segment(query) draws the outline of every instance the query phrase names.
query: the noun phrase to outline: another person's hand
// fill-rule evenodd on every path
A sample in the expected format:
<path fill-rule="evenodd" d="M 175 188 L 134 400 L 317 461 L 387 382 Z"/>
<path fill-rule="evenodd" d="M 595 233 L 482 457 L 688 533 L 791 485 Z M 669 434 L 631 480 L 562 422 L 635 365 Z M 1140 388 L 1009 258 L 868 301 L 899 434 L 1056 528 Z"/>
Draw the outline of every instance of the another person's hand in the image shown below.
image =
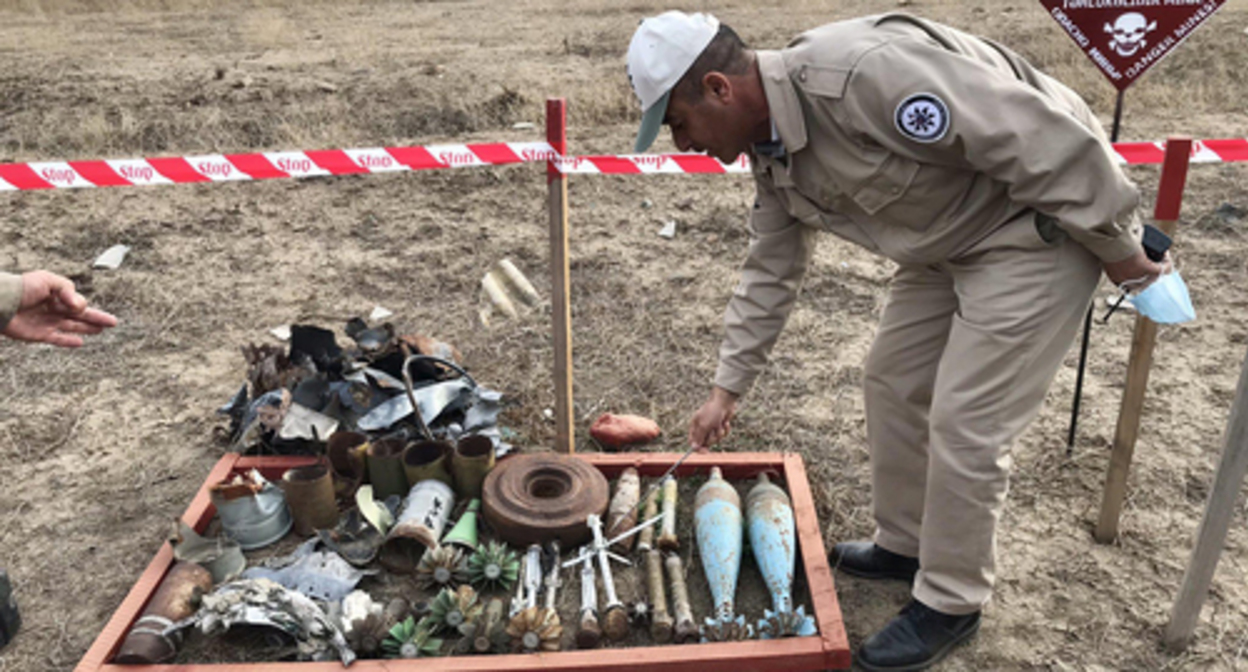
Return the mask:
<path fill-rule="evenodd" d="M 80 347 L 83 343 L 82 335 L 98 334 L 105 329 L 117 325 L 117 319 L 108 313 L 89 307 L 86 299 L 75 291 L 73 282 L 66 278 L 46 271 L 34 271 L 22 274 L 22 294 L 20 307 L 0 334 L 16 340 L 46 343 L 63 347 Z"/>
<path fill-rule="evenodd" d="M 700 451 L 705 451 L 726 437 L 730 430 L 730 423 L 735 414 L 738 395 L 719 387 L 714 387 L 708 399 L 690 420 L 689 437 L 690 446 Z"/>
<path fill-rule="evenodd" d="M 1168 268 L 1170 261 L 1168 252 L 1162 263 L 1151 261 L 1142 250 L 1131 257 L 1117 262 L 1103 263 L 1103 267 L 1106 274 L 1116 287 L 1124 287 L 1133 292 L 1139 292 L 1159 278 Z"/>

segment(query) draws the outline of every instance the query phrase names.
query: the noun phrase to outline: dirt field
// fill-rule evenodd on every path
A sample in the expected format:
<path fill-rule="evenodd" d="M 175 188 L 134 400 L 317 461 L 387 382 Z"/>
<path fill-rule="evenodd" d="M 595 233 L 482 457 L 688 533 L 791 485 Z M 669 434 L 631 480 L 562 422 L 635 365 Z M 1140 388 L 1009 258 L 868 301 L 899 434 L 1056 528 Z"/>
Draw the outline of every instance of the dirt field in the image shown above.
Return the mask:
<path fill-rule="evenodd" d="M 0 655 L 0 671 L 69 670 L 85 652 L 225 448 L 213 440 L 218 408 L 244 380 L 240 344 L 272 341 L 268 329 L 298 320 L 336 328 L 379 304 L 395 311 L 399 326 L 429 333 L 460 347 L 476 378 L 516 402 L 503 418 L 526 447 L 548 446 L 554 434 L 542 411 L 553 406 L 550 329 L 542 314 L 484 329 L 477 321 L 479 279 L 492 262 L 509 256 L 548 293 L 545 188 L 539 166 L 317 180 L 0 194 L 0 269 L 48 269 L 79 276 L 94 303 L 119 315 L 123 325 L 74 353 L 0 344 L 0 559 L 17 583 L 25 628 Z M 4 0 L 0 23 L 0 161 L 34 161 L 267 150 L 540 139 L 538 130 L 513 129 L 516 122 L 540 123 L 546 96 L 569 98 L 573 153 L 628 152 L 637 116 L 622 65 L 627 41 L 640 18 L 669 7 L 659 0 L 327 3 L 284 1 Z M 1001 524 L 999 587 L 979 636 L 941 666 L 942 670 L 1248 670 L 1248 535 L 1242 498 L 1196 637 L 1186 654 L 1167 654 L 1158 644 L 1203 511 L 1248 334 L 1247 174 L 1240 165 L 1192 167 L 1176 251 L 1201 316 L 1194 324 L 1162 329 L 1119 542 L 1104 547 L 1091 540 L 1122 390 L 1132 319 L 1122 316 L 1095 330 L 1079 442 L 1072 459 L 1064 451 L 1076 351 L 1053 386 L 1045 410 L 1016 446 L 1012 493 Z M 571 180 L 572 271 L 578 439 L 600 411 L 635 412 L 655 417 L 667 433 L 657 449 L 682 449 L 685 423 L 708 390 L 721 331 L 720 316 L 745 248 L 744 216 L 753 187 L 742 177 L 584 177 Z M 862 365 L 887 288 L 890 264 L 825 236 L 794 318 L 724 450 L 795 450 L 807 458 L 828 544 L 870 533 L 869 482 L 861 394 Z M 1196 35 L 1128 92 L 1123 140 L 1151 140 L 1182 132 L 1200 139 L 1245 136 L 1248 0 L 1232 0 Z M 1114 91 L 1033 0 L 916 0 L 906 9 L 999 39 L 1075 87 L 1109 123 Z M 777 48 L 798 31 L 830 20 L 897 9 L 898 0 L 736 0 L 686 5 L 712 11 L 757 47 Z M 852 646 L 879 627 L 908 599 L 906 588 L 836 577 Z M 90 272 L 90 261 L 115 242 L 134 248 L 121 270 Z M 1158 170 L 1132 169 L 1151 204 Z M 655 234 L 669 218 L 680 227 L 670 242 Z"/>

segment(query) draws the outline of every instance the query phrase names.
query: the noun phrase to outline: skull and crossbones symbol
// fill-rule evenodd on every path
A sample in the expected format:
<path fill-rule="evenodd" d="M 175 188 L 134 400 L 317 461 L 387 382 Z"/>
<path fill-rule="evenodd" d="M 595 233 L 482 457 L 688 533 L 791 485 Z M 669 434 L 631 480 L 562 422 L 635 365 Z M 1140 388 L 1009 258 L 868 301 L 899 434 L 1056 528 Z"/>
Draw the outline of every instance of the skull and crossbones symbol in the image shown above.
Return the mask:
<path fill-rule="evenodd" d="M 1131 57 L 1147 45 L 1146 35 L 1157 28 L 1156 20 L 1150 23 L 1143 14 L 1135 12 L 1121 14 L 1112 25 L 1107 22 L 1104 26 L 1104 31 L 1112 36 L 1109 46 L 1119 55 L 1123 57 Z"/>

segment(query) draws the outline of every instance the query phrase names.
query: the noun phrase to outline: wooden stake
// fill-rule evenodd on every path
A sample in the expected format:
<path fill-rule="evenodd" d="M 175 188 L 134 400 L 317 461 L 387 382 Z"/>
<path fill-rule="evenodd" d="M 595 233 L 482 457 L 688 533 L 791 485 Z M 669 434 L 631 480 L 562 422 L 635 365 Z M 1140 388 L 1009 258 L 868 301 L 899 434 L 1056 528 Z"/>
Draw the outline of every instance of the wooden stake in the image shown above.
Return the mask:
<path fill-rule="evenodd" d="M 1157 324 L 1142 315 L 1137 315 L 1128 365 L 1126 383 L 1119 414 L 1099 519 L 1094 535 L 1099 543 L 1109 543 L 1117 538 L 1120 515 L 1126 494 L 1126 485 L 1138 433 L 1156 337 Z M 1178 219 L 1190 158 L 1192 142 L 1190 138 L 1172 137 L 1167 142 L 1154 217 L 1158 227 L 1168 235 L 1174 236 L 1175 223 Z"/>
<path fill-rule="evenodd" d="M 572 413 L 573 409 L 571 341 L 570 288 L 567 179 L 552 160 L 548 165 L 548 203 L 549 207 L 552 291 L 553 342 L 555 355 L 553 373 L 555 387 L 556 421 L 556 452 L 574 453 Z M 561 157 L 566 156 L 566 100 L 561 98 L 547 99 L 547 138 L 554 151 Z"/>
<path fill-rule="evenodd" d="M 1224 448 L 1198 533 L 1198 537 L 1164 636 L 1165 645 L 1175 651 L 1184 649 L 1191 638 L 1223 547 L 1234 511 L 1237 498 L 1248 469 L 1248 359 L 1245 359 L 1224 438 Z"/>

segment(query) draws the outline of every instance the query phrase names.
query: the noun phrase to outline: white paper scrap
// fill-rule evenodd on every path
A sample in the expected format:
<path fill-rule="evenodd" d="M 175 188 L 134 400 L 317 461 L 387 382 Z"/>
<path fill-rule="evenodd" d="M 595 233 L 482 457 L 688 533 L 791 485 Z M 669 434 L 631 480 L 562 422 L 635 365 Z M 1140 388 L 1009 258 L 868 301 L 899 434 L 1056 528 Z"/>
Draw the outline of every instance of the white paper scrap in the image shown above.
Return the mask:
<path fill-rule="evenodd" d="M 112 270 L 119 268 L 131 248 L 128 246 L 119 244 L 111 247 L 99 256 L 93 263 L 93 268 L 104 268 Z"/>

